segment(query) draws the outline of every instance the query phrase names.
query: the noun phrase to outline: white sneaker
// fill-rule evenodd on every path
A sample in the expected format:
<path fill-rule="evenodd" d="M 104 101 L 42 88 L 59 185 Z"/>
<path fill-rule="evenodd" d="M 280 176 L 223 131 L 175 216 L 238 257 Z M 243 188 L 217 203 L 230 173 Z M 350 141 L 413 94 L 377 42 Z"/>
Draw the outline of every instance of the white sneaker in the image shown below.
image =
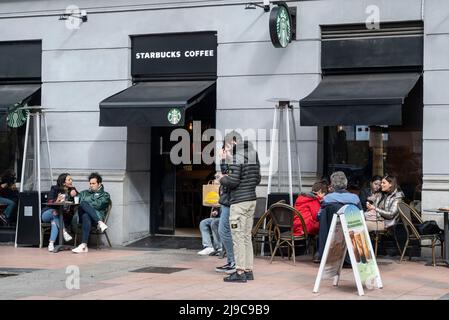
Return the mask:
<path fill-rule="evenodd" d="M 87 253 L 88 251 L 87 245 L 82 243 L 83 244 L 81 244 L 77 247 L 74 249 L 72 249 L 72 252 L 75 253 Z"/>
<path fill-rule="evenodd" d="M 72 237 L 64 228 L 63 233 L 63 237 L 66 242 L 71 241 L 72 239 Z"/>
<path fill-rule="evenodd" d="M 48 251 L 50 252 L 54 252 L 54 243 L 52 243 L 50 242 L 48 246 Z"/>
<path fill-rule="evenodd" d="M 104 232 L 108 227 L 104 222 L 100 221 L 99 220 L 98 225 L 97 227 L 101 230 L 99 231 Z"/>
<path fill-rule="evenodd" d="M 202 250 L 197 253 L 199 255 L 209 255 L 211 253 L 215 251 L 212 247 L 206 247 L 206 248 Z"/>

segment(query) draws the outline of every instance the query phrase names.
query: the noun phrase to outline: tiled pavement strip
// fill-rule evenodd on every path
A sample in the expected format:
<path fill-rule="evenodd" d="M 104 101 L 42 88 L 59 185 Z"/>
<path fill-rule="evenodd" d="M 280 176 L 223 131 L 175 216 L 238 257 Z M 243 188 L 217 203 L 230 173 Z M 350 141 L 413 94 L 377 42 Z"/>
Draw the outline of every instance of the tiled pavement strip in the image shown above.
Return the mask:
<path fill-rule="evenodd" d="M 311 256 L 298 256 L 296 266 L 290 261 L 277 256 L 271 265 L 267 257 L 256 257 L 254 270 L 255 280 L 245 283 L 224 283 L 221 275 L 215 272 L 214 268 L 225 263 L 225 259 L 198 256 L 195 251 L 182 249 L 139 250 L 121 249 L 113 249 L 91 250 L 86 254 L 75 255 L 68 251 L 52 254 L 43 249 L 33 248 L 15 248 L 11 246 L 0 246 L 0 268 L 36 268 L 40 270 L 8 277 L 0 278 L 0 299 L 172 299 L 177 300 L 190 299 L 199 300 L 208 299 L 265 300 L 278 299 L 283 300 L 350 299 L 361 300 L 380 299 L 387 300 L 398 299 L 402 300 L 421 299 L 449 299 L 449 268 L 424 266 L 425 261 L 408 261 L 398 264 L 398 258 L 378 259 L 384 262 L 379 265 L 384 288 L 371 290 L 365 289 L 365 296 L 358 297 L 351 269 L 344 269 L 339 287 L 333 287 L 330 279 L 322 281 L 319 293 L 314 294 L 312 290 L 319 265 L 311 263 Z M 80 289 L 66 289 L 66 268 L 69 264 L 80 267 Z M 150 266 L 163 267 L 188 268 L 185 270 L 169 274 L 153 273 L 137 273 L 129 271 Z"/>

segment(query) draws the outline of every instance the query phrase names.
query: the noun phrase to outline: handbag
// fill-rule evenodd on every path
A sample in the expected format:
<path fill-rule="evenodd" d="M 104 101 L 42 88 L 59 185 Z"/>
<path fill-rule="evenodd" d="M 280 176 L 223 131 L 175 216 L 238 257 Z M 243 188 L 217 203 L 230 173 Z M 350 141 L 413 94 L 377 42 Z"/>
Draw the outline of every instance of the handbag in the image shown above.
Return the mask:
<path fill-rule="evenodd" d="M 443 232 L 444 231 L 440 228 L 435 220 L 427 220 L 429 221 L 424 221 L 424 222 L 416 226 L 418 233 L 422 235 L 442 234 Z"/>
<path fill-rule="evenodd" d="M 384 222 L 384 218 L 378 215 L 376 211 L 374 210 L 370 210 L 365 212 L 364 211 L 365 220 L 367 221 Z"/>
<path fill-rule="evenodd" d="M 202 202 L 203 206 L 212 207 L 216 207 L 220 206 L 219 201 L 220 195 L 219 197 L 219 192 L 220 184 L 215 184 L 213 179 L 205 185 L 203 185 L 202 190 Z"/>

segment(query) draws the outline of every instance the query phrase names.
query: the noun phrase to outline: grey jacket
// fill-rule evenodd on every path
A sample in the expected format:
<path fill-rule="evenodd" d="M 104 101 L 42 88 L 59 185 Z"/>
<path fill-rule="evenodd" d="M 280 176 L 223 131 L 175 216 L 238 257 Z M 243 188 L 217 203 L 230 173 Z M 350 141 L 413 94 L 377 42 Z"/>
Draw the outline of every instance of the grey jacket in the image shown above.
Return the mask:
<path fill-rule="evenodd" d="M 399 214 L 398 207 L 398 203 L 405 197 L 402 191 L 396 189 L 393 193 L 386 194 L 381 197 L 377 197 L 374 204 L 376 208 L 376 213 L 385 219 L 384 224 L 385 222 L 385 228 L 388 228 L 392 226 L 397 222 Z"/>

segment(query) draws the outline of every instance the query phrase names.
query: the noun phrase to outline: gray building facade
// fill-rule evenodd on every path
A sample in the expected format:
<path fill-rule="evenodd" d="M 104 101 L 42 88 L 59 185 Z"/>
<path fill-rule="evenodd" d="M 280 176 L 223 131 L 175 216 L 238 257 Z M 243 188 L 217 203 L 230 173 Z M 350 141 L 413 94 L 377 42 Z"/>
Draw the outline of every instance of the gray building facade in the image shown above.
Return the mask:
<path fill-rule="evenodd" d="M 49 109 L 47 113 L 53 168 L 56 173 L 68 171 L 72 174 L 78 189 L 88 188 L 86 178 L 91 171 L 98 171 L 103 175 L 105 187 L 114 201 L 109 235 L 114 245 L 123 245 L 150 234 L 151 198 L 151 173 L 162 169 L 151 166 L 151 128 L 99 127 L 100 102 L 132 85 L 131 66 L 131 36 L 208 31 L 215 31 L 217 36 L 216 113 L 215 127 L 220 130 L 239 128 L 270 129 L 272 125 L 274 104 L 268 99 L 286 97 L 299 101 L 309 95 L 322 81 L 321 51 L 322 45 L 321 26 L 330 25 L 365 24 L 372 13 L 372 6 L 378 8 L 380 22 L 422 21 L 424 26 L 423 37 L 423 106 L 422 153 L 422 209 L 449 205 L 449 164 L 444 160 L 449 154 L 449 91 L 446 87 L 449 79 L 449 2 L 442 0 L 348 0 L 287 1 L 288 7 L 296 7 L 296 38 L 285 48 L 276 48 L 271 44 L 268 26 L 270 15 L 260 8 L 245 9 L 247 1 L 182 1 L 178 0 L 152 1 L 137 0 L 79 1 L 0 1 L 0 41 L 42 40 L 41 105 Z M 305 189 L 323 174 L 325 140 L 321 129 L 316 126 L 299 126 L 299 103 L 295 102 L 302 179 Z M 58 19 L 70 4 L 87 11 L 88 20 L 75 28 L 67 28 L 66 21 Z M 264 180 L 258 190 L 258 195 L 265 196 L 268 170 L 267 154 L 262 154 Z M 439 215 L 424 211 L 425 217 L 443 221 Z M 269 142 L 269 136 L 257 138 Z"/>

